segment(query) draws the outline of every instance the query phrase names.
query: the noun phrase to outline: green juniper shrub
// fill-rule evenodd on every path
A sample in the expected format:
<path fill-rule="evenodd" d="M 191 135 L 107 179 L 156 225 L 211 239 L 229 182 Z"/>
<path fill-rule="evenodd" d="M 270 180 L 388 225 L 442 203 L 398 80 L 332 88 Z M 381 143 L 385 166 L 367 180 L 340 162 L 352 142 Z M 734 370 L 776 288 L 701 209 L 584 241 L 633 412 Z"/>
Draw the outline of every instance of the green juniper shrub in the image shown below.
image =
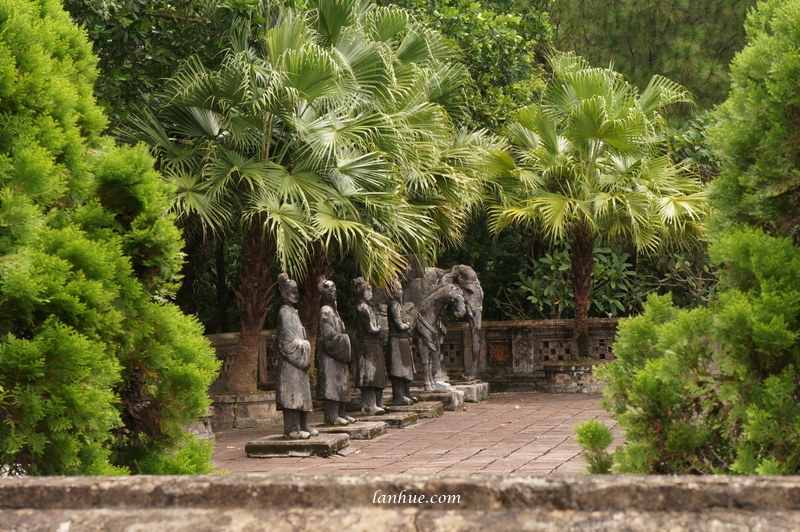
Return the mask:
<path fill-rule="evenodd" d="M 793 0 L 771 0 L 759 3 L 748 18 L 745 26 L 748 44 L 736 56 L 731 64 L 732 89 L 728 98 L 714 114 L 718 123 L 709 130 L 709 143 L 722 161 L 721 177 L 712 183 L 712 192 L 723 221 L 756 225 L 774 234 L 794 234 L 795 243 L 800 243 L 800 234 L 797 230 L 800 214 L 800 95 L 797 82 L 800 77 L 800 2 Z"/>
<path fill-rule="evenodd" d="M 800 290 L 800 248 L 796 244 L 800 219 L 797 214 L 797 178 L 800 165 L 796 95 L 800 34 L 800 0 L 766 0 L 748 14 L 746 47 L 734 58 L 731 75 L 733 91 L 715 114 L 718 123 L 711 129 L 712 145 L 720 157 L 721 175 L 711 183 L 718 211 L 708 253 L 721 272 L 717 297 L 703 307 L 688 311 L 674 308 L 666 297 L 650 297 L 643 314 L 621 324 L 614 347 L 617 360 L 598 370 L 599 377 L 607 383 L 603 404 L 613 413 L 625 435 L 625 443 L 615 450 L 613 468 L 626 473 L 671 473 L 799 474 L 800 470 Z"/>
<path fill-rule="evenodd" d="M 207 472 L 210 446 L 196 441 L 181 428 L 204 413 L 209 401 L 205 392 L 219 366 L 197 323 L 164 301 L 175 289 L 181 261 L 180 235 L 166 215 L 168 192 L 144 148 L 118 148 L 99 136 L 106 122 L 91 96 L 96 61 L 84 36 L 55 0 L 0 0 L 0 233 L 0 469 L 3 473 L 36 475 Z"/>
<path fill-rule="evenodd" d="M 724 269 L 719 300 L 691 311 L 674 308 L 668 296 L 650 296 L 641 315 L 621 323 L 614 346 L 616 360 L 596 372 L 607 385 L 603 405 L 614 414 L 627 440 L 615 453 L 615 469 L 633 473 L 700 473 L 797 474 L 800 470 L 800 407 L 797 400 L 797 378 L 800 361 L 800 289 L 795 281 L 800 275 L 800 250 L 787 238 L 770 237 L 754 229 L 742 229 L 725 235 L 709 249 L 712 256 Z M 584 427 L 578 430 L 586 438 Z"/>
<path fill-rule="evenodd" d="M 609 474 L 613 461 L 612 455 L 608 453 L 606 449 L 611 445 L 613 438 L 611 431 L 602 423 L 596 420 L 590 420 L 580 424 L 577 428 L 577 432 L 576 441 L 586 450 L 581 454 L 587 461 L 587 472 L 594 474 Z"/>

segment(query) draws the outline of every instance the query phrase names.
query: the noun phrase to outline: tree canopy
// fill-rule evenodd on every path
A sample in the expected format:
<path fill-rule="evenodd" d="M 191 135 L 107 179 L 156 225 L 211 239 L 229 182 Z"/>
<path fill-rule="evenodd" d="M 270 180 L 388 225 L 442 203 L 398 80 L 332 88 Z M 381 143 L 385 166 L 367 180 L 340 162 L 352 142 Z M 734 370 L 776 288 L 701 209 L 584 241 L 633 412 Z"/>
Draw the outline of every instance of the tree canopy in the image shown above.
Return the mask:
<path fill-rule="evenodd" d="M 243 233 L 238 299 L 243 339 L 260 331 L 272 292 L 271 279 L 278 268 L 302 279 L 315 252 L 349 254 L 370 281 L 384 286 L 404 266 L 406 254 L 432 257 L 445 240 L 458 240 L 469 212 L 480 198 L 480 180 L 474 162 L 485 142 L 483 134 L 456 130 L 451 118 L 463 105 L 467 73 L 439 34 L 415 22 L 408 12 L 396 7 L 378 7 L 360 0 L 310 3 L 307 10 L 266 6 L 256 20 L 240 19 L 233 26 L 220 65 L 208 67 L 199 58 L 186 63 L 142 116 L 132 122 L 133 130 L 153 147 L 166 178 L 176 186 L 173 209 L 186 227 L 219 234 Z"/>
<path fill-rule="evenodd" d="M 530 227 L 552 242 L 567 241 L 571 244 L 572 285 L 575 297 L 576 333 L 580 358 L 588 357 L 588 301 L 592 290 L 593 250 L 596 241 L 630 241 L 640 250 L 656 251 L 667 240 L 697 233 L 706 209 L 705 195 L 699 181 L 673 162 L 665 151 L 663 110 L 667 107 L 686 100 L 688 96 L 681 86 L 655 75 L 642 93 L 611 69 L 590 67 L 586 61 L 571 54 L 555 54 L 549 62 L 553 73 L 540 103 L 520 109 L 505 128 L 510 147 L 507 151 L 496 151 L 492 162 L 498 177 L 490 191 L 490 227 L 496 234 L 512 223 Z"/>

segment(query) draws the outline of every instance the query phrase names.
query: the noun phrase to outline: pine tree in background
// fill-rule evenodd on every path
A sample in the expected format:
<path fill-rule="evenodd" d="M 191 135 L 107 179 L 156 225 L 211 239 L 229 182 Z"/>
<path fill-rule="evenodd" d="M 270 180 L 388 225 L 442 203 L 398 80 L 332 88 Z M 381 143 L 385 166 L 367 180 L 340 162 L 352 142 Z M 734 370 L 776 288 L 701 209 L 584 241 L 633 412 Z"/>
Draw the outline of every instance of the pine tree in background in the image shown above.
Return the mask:
<path fill-rule="evenodd" d="M 99 136 L 106 122 L 92 95 L 96 60 L 83 32 L 71 23 L 60 3 L 52 0 L 0 0 L 0 296 L 0 466 L 7 474 L 37 474 L 191 473 L 208 471 L 209 445 L 195 441 L 181 427 L 203 413 L 208 404 L 206 392 L 218 364 L 197 323 L 164 301 L 176 288 L 181 260 L 180 233 L 165 215 L 168 193 L 144 148 L 119 148 Z"/>
<path fill-rule="evenodd" d="M 728 86 L 728 65 L 734 54 L 744 43 L 743 23 L 748 9 L 756 4 L 755 0 L 708 0 L 700 2 L 688 0 L 670 0 L 659 2 L 644 0 L 554 0 L 551 10 L 551 17 L 554 30 L 554 46 L 561 50 L 573 50 L 587 59 L 594 66 L 604 67 L 610 64 L 634 84 L 643 89 L 653 74 L 662 75 L 686 87 L 700 106 L 708 106 L 718 103 L 725 97 Z"/>

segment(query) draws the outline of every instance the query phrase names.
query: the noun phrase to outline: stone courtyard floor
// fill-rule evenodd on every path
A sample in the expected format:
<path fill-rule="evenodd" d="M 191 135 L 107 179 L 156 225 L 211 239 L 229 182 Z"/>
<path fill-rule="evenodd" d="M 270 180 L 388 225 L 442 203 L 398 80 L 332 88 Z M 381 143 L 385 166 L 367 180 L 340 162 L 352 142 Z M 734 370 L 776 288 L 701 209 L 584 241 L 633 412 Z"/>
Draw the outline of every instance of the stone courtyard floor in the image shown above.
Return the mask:
<path fill-rule="evenodd" d="M 600 396 L 595 394 L 555 394 L 519 392 L 515 393 L 494 393 L 489 400 L 478 404 L 467 403 L 467 409 L 460 412 L 446 412 L 439 418 L 419 420 L 417 424 L 401 429 L 389 429 L 388 434 L 372 440 L 352 440 L 343 453 L 329 458 L 307 457 L 247 458 L 243 450 L 247 442 L 267 435 L 280 433 L 282 428 L 262 429 L 236 429 L 218 432 L 212 460 L 217 468 L 232 473 L 265 473 L 279 475 L 295 474 L 304 475 L 329 474 L 363 475 L 372 474 L 500 474 L 515 476 L 583 473 L 586 465 L 574 435 L 574 427 L 581 422 L 597 418 L 613 428 L 616 442 L 621 439 L 615 424 L 608 413 L 599 406 Z"/>

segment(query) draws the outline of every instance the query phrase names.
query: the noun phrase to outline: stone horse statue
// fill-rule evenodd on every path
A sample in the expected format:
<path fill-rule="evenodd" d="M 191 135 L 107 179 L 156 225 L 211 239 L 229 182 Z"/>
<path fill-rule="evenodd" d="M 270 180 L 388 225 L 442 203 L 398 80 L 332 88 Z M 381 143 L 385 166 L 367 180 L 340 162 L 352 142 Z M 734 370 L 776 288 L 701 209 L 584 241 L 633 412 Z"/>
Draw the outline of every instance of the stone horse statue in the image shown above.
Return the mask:
<path fill-rule="evenodd" d="M 480 334 L 483 300 L 483 292 L 475 272 L 471 267 L 464 265 L 457 265 L 449 269 L 444 269 L 429 267 L 409 280 L 408 285 L 405 290 L 406 301 L 411 301 L 418 305 L 442 285 L 453 285 L 459 288 L 462 293 L 466 309 L 464 316 L 470 327 L 472 343 L 471 361 L 469 365 L 465 356 L 464 380 L 472 380 L 477 376 L 478 363 L 481 351 Z M 440 380 L 448 378 L 438 359 L 434 364 L 435 378 Z M 439 350 L 437 346 L 437 355 Z"/>
<path fill-rule="evenodd" d="M 435 390 L 435 375 L 441 374 L 441 363 L 440 340 L 442 332 L 439 317 L 445 307 L 449 307 L 459 319 L 465 315 L 466 309 L 463 293 L 459 287 L 450 283 L 443 283 L 426 296 L 416 308 L 416 315 L 414 321 L 414 338 L 423 368 L 423 390 Z"/>

